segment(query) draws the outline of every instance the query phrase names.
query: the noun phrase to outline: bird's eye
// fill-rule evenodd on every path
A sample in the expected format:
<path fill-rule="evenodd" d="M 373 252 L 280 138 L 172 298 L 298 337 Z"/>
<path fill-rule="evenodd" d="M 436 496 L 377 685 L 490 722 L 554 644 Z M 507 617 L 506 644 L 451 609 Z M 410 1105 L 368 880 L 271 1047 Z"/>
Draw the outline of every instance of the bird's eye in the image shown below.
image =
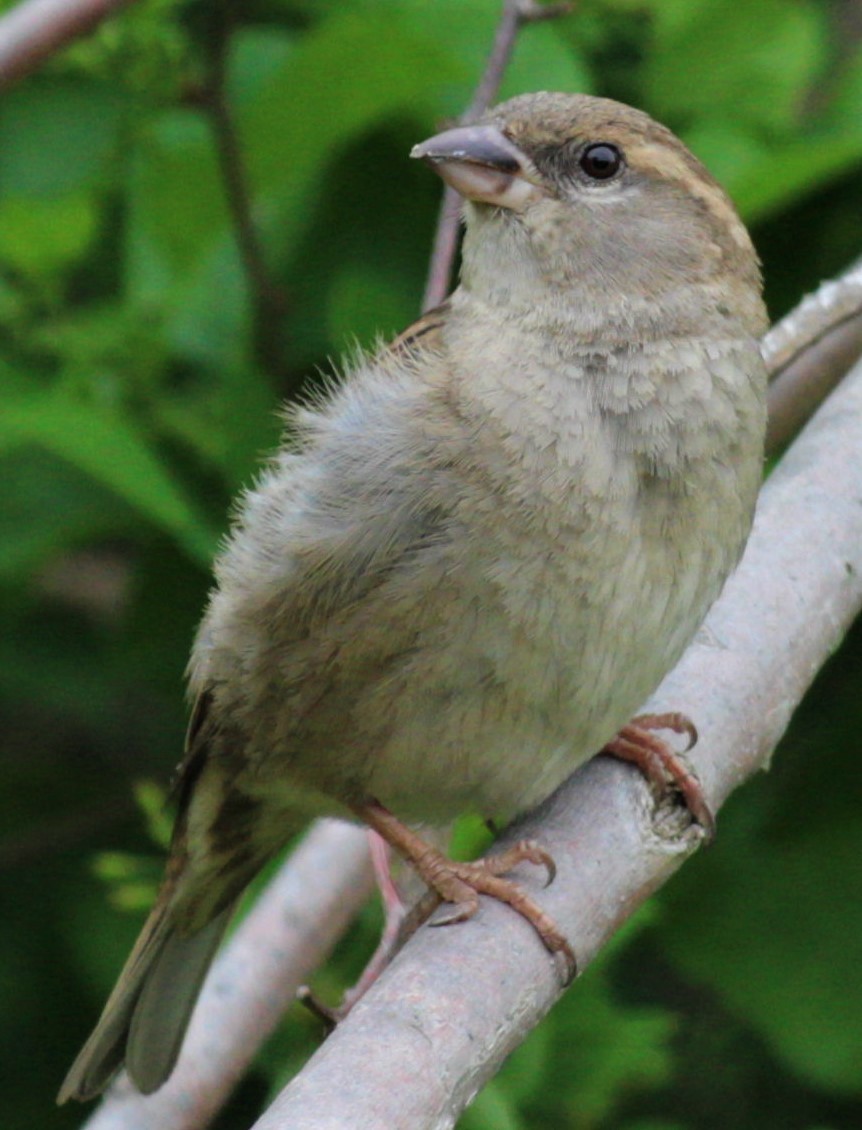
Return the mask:
<path fill-rule="evenodd" d="M 589 145 L 583 150 L 580 159 L 580 168 L 591 179 L 600 181 L 609 179 L 617 173 L 622 164 L 622 154 L 616 146 L 609 143 L 602 142 Z"/>

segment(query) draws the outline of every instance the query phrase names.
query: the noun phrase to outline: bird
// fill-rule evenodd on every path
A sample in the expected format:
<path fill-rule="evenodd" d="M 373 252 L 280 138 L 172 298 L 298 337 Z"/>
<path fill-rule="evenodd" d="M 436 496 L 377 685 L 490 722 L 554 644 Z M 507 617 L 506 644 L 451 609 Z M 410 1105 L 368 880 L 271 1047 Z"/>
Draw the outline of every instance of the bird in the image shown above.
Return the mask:
<path fill-rule="evenodd" d="M 393 340 L 353 360 L 330 388 L 292 409 L 284 441 L 237 507 L 189 664 L 191 716 L 178 786 L 176 823 L 161 891 L 105 1009 L 64 1083 L 58 1100 L 92 1098 L 123 1064 L 140 1092 L 153 1092 L 170 1076 L 203 977 L 241 892 L 264 864 L 312 816 L 330 813 L 364 821 L 406 858 L 459 919 L 471 917 L 482 894 L 500 898 L 531 921 L 549 949 L 573 958 L 566 939 L 507 873 L 520 859 L 554 870 L 542 846 L 529 840 L 485 861 L 454 863 L 423 839 L 420 826 L 443 826 L 469 810 L 500 824 L 533 808 L 601 749 L 636 762 L 654 779 L 671 774 L 701 823 L 711 819 L 696 782 L 654 732 L 660 727 L 695 732 L 680 715 L 631 718 L 679 657 L 742 555 L 762 475 L 766 377 L 757 341 L 767 327 L 758 255 L 726 192 L 671 131 L 637 108 L 580 93 L 521 94 L 416 146 L 412 152 L 462 195 L 465 227 L 459 283 L 447 300 Z"/>

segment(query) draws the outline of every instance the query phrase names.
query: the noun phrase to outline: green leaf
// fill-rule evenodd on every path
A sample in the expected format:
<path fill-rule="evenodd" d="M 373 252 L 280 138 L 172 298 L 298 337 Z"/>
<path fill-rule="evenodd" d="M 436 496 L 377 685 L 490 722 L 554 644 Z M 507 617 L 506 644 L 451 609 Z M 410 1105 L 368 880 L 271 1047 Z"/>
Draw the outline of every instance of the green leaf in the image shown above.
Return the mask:
<path fill-rule="evenodd" d="M 750 223 L 762 221 L 789 207 L 862 162 L 862 132 L 857 127 L 824 129 L 780 143 L 767 145 L 743 123 L 723 121 L 704 121 L 686 133 L 685 141 L 728 191 L 745 220 Z M 776 177 L 776 169 L 781 169 L 781 175 Z"/>
<path fill-rule="evenodd" d="M 388 339 L 396 334 L 410 319 L 406 317 L 403 289 L 399 288 L 395 279 L 374 269 L 374 265 L 350 264 L 336 275 L 329 289 L 326 319 L 329 338 L 335 343 L 340 353 L 352 350 L 357 342 L 363 349 L 370 349 L 381 335 Z"/>
<path fill-rule="evenodd" d="M 134 420 L 117 408 L 87 403 L 60 386 L 48 391 L 7 399 L 0 421 L 0 453 L 29 444 L 35 444 L 67 460 L 119 495 L 157 525 L 170 532 L 193 558 L 202 562 L 210 561 L 216 542 L 216 536 L 158 457 L 149 440 Z"/>
<path fill-rule="evenodd" d="M 848 129 L 858 129 L 860 114 L 862 110 L 862 45 L 858 45 L 844 65 L 841 72 L 835 78 L 830 98 L 824 110 L 824 117 L 828 123 L 836 127 L 842 126 Z"/>
<path fill-rule="evenodd" d="M 862 163 L 862 131 L 858 127 L 841 134 L 821 132 L 816 135 L 801 137 L 762 155 L 760 160 L 740 169 L 729 185 L 748 222 L 761 221 L 792 205 Z M 776 169 L 780 169 L 781 175 L 776 177 Z"/>
<path fill-rule="evenodd" d="M 736 119 L 776 130 L 786 130 L 795 124 L 803 96 L 826 62 L 826 31 L 823 13 L 805 0 L 757 0 L 746 5 L 743 14 L 736 0 L 714 0 L 707 4 L 675 6 L 675 19 L 655 22 L 654 48 L 646 58 L 643 78 L 645 96 L 657 115 L 683 124 L 699 117 Z"/>
<path fill-rule="evenodd" d="M 132 239 L 129 248 L 129 284 L 131 296 L 142 304 L 162 302 L 164 287 L 177 287 L 186 275 L 197 267 L 200 257 L 211 252 L 214 243 L 225 237 L 228 227 L 228 215 L 211 132 L 202 113 L 185 109 L 172 109 L 161 114 L 148 129 L 142 132 L 131 164 L 129 185 L 130 231 Z"/>
<path fill-rule="evenodd" d="M 195 389 L 180 395 L 163 395 L 152 405 L 154 418 L 161 433 L 178 439 L 193 451 L 197 457 L 220 473 L 231 494 L 245 484 L 258 469 L 263 456 L 276 446 L 283 428 L 269 383 L 255 370 L 223 368 L 208 381 L 204 389 Z"/>
<path fill-rule="evenodd" d="M 261 196 L 264 227 L 277 242 L 277 255 L 287 257 L 308 218 L 314 184 L 324 174 L 336 148 L 389 117 L 403 116 L 432 125 L 448 97 L 464 97 L 475 74 L 446 48 L 436 25 L 433 37 L 421 34 L 399 3 L 370 6 L 366 10 L 337 12 L 305 36 L 282 68 L 275 72 L 241 117 L 241 131 L 252 182 Z M 344 192 L 350 192 L 350 169 L 338 169 Z"/>
<path fill-rule="evenodd" d="M 663 946 L 688 976 L 715 989 L 735 1015 L 745 1018 L 795 1074 L 813 1086 L 854 1095 L 862 1094 L 862 906 L 859 877 L 862 831 L 858 817 L 862 794 L 858 768 L 858 675 L 851 664 L 842 694 L 823 719 L 814 719 L 806 737 L 790 739 L 769 776 L 747 786 L 723 812 L 716 846 L 689 863 L 662 894 L 664 913 L 658 924 Z M 843 732 L 834 722 L 844 720 Z"/>
<path fill-rule="evenodd" d="M 246 173 L 253 190 L 254 215 L 271 270 L 286 257 L 312 216 L 314 184 L 326 173 L 334 148 L 389 116 L 408 115 L 432 121 L 440 106 L 441 92 L 460 80 L 465 90 L 471 77 L 434 41 L 417 36 L 395 6 L 392 11 L 338 12 L 303 37 L 294 48 L 269 55 L 264 74 L 253 84 L 244 77 L 248 57 L 240 51 L 236 82 L 242 94 L 236 109 Z M 131 231 L 127 262 L 129 290 L 136 304 L 169 311 L 165 333 L 179 356 L 210 365 L 240 366 L 247 362 L 249 313 L 246 281 L 225 206 L 224 188 L 213 150 L 212 135 L 202 116 L 183 109 L 165 113 L 143 138 L 135 160 L 130 187 Z M 349 168 L 337 173 L 349 185 Z"/>
<path fill-rule="evenodd" d="M 485 1086 L 458 1122 L 458 1130 L 487 1130 L 490 1126 L 495 1130 L 527 1130 L 527 1125 L 519 1116 L 517 1108 L 502 1086 L 494 1080 Z"/>
<path fill-rule="evenodd" d="M 619 1130 L 687 1130 L 687 1127 L 682 1123 L 661 1118 L 645 1118 L 623 1124 Z"/>
<path fill-rule="evenodd" d="M 145 134 L 132 162 L 129 186 L 129 237 L 126 247 L 126 275 L 129 298 L 139 310 L 160 312 L 165 342 L 173 354 L 197 364 L 220 368 L 247 365 L 250 310 L 247 281 L 226 206 L 224 185 L 214 149 L 212 133 L 201 113 L 173 109 L 160 117 Z"/>
<path fill-rule="evenodd" d="M 87 251 L 96 229 L 97 221 L 96 203 L 89 194 L 79 193 L 50 200 L 17 196 L 0 196 L 0 262 L 25 275 L 49 275 L 76 261 Z"/>
<path fill-rule="evenodd" d="M 132 512 L 113 494 L 74 467 L 41 451 L 19 450 L 4 452 L 0 457 L 0 481 L 4 483 L 0 512 L 0 578 L 7 579 L 30 575 L 33 569 L 48 557 L 71 545 L 117 534 L 125 529 Z"/>
<path fill-rule="evenodd" d="M 134 790 L 135 800 L 146 821 L 148 833 L 156 845 L 163 849 L 168 849 L 171 840 L 174 821 L 167 807 L 168 798 L 163 787 L 155 781 L 141 780 L 135 783 Z"/>
<path fill-rule="evenodd" d="M 0 195 L 55 196 L 71 193 L 98 181 L 118 146 L 125 103 L 122 91 L 119 87 L 62 78 L 39 76 L 36 80 L 5 92 L 0 103 Z"/>

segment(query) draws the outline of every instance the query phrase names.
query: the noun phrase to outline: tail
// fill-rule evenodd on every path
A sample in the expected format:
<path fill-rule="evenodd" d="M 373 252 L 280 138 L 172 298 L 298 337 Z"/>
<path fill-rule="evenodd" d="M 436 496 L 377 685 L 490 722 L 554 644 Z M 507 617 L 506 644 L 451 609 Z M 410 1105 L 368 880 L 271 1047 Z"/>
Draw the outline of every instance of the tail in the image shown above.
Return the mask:
<path fill-rule="evenodd" d="M 231 903 L 198 931 L 186 937 L 174 925 L 173 884 L 165 884 L 95 1028 L 66 1077 L 56 1100 L 61 1104 L 70 1099 L 86 1100 L 98 1096 L 124 1062 L 135 1087 L 145 1094 L 156 1090 L 165 1082 L 174 1067 L 197 995 L 234 908 Z"/>

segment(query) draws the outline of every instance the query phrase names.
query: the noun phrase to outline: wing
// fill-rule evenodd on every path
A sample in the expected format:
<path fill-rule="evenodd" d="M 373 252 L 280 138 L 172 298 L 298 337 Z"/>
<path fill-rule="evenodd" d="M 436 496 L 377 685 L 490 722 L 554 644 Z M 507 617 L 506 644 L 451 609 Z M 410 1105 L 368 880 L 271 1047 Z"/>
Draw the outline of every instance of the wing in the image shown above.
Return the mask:
<path fill-rule="evenodd" d="M 442 504 L 439 478 L 446 472 L 433 427 L 427 429 L 429 383 L 417 378 L 424 365 L 443 363 L 441 335 L 447 309 L 441 308 L 423 316 L 324 404 L 300 414 L 299 422 L 306 435 L 306 453 L 284 453 L 244 501 L 234 532 L 217 566 L 218 585 L 196 642 L 190 680 L 195 693 L 184 757 L 176 777 L 178 811 L 170 857 L 159 898 L 96 1028 L 66 1078 L 59 1101 L 98 1094 L 124 1060 L 139 1089 L 148 1092 L 161 1085 L 173 1066 L 201 983 L 240 892 L 266 858 L 270 844 L 259 841 L 260 802 L 236 787 L 235 776 L 244 759 L 241 736 L 229 729 L 217 695 L 240 683 L 247 654 L 263 654 L 276 624 L 279 650 L 306 649 L 316 633 L 383 586 L 405 562 L 445 542 L 449 513 Z M 283 841 L 290 832 L 279 815 L 278 837 Z"/>
<path fill-rule="evenodd" d="M 276 632 L 279 653 L 308 651 L 312 641 L 418 558 L 432 556 L 448 542 L 452 518 L 445 481 L 451 477 L 454 462 L 446 444 L 452 433 L 439 374 L 446 364 L 443 332 L 450 307 L 446 304 L 424 314 L 323 402 L 294 413 L 301 449 L 284 450 L 242 503 L 230 541 L 216 566 L 218 585 L 199 633 L 190 668 L 190 685 L 195 694 L 184 759 L 178 771 L 180 806 L 184 805 L 206 759 L 220 720 L 214 689 L 241 682 L 242 657 L 265 651 Z"/>

